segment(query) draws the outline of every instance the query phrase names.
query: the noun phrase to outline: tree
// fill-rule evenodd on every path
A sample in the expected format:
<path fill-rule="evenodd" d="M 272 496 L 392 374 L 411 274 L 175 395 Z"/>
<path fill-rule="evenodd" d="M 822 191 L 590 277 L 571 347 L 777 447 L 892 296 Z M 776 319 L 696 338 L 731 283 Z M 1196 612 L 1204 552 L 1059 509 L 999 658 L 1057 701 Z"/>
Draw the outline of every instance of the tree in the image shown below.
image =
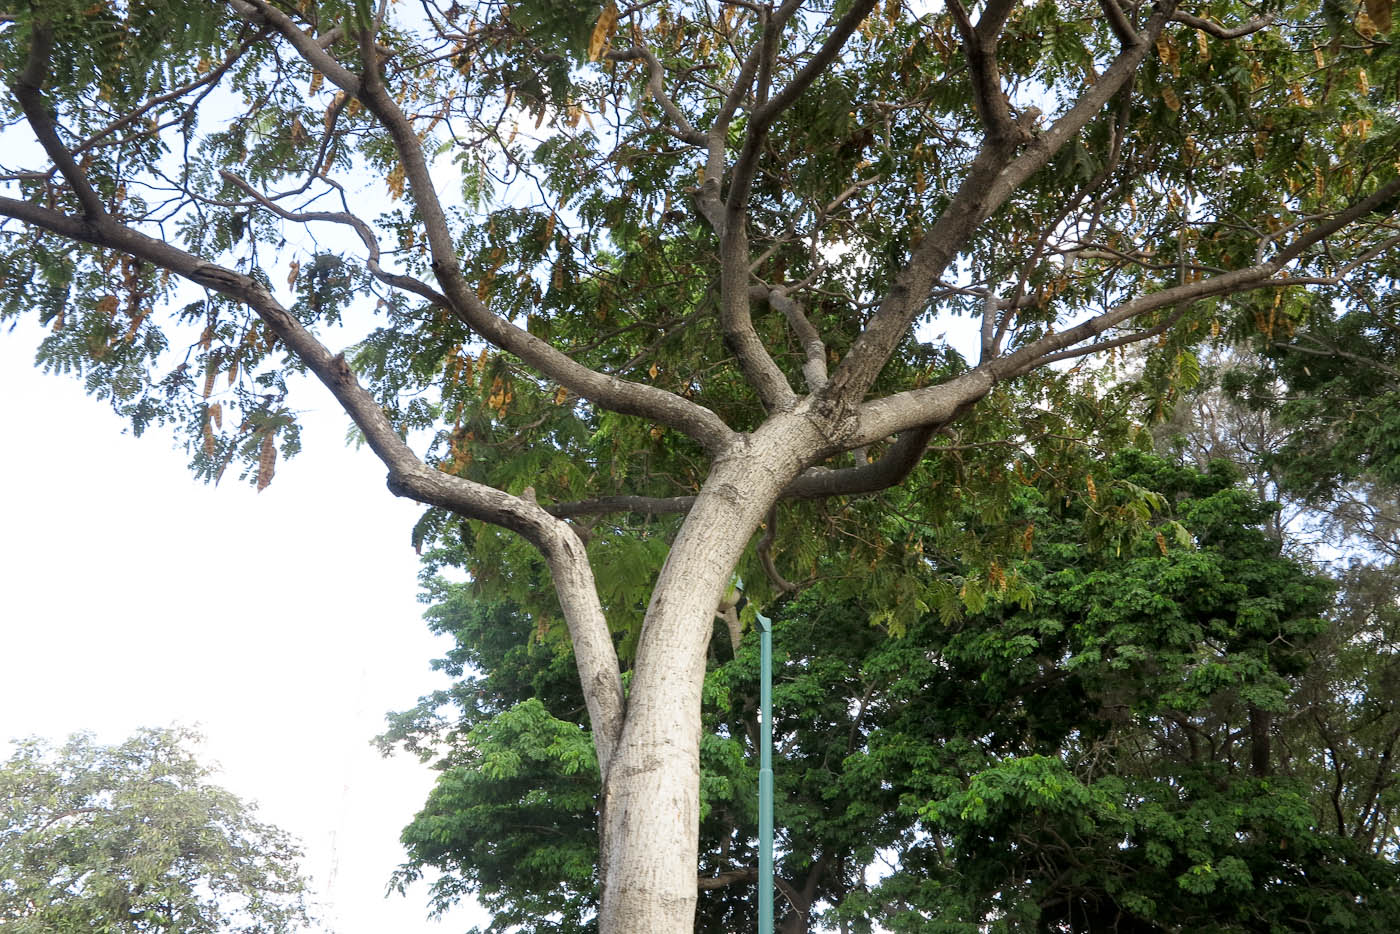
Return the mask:
<path fill-rule="evenodd" d="M 306 369 L 329 388 L 388 471 L 391 491 L 434 507 L 419 532 L 467 536 L 474 571 L 535 592 L 545 585 L 519 541 L 543 554 L 555 597 L 536 619 L 568 628 L 600 770 L 601 930 L 682 931 L 694 915 L 700 819 L 701 692 L 714 613 L 740 565 L 754 587 L 781 588 L 776 558 L 809 563 L 815 500 L 868 494 L 902 482 L 939 434 L 988 409 L 1010 444 L 1095 398 L 1052 365 L 1154 339 L 1158 397 L 1195 377 L 1192 345 L 1213 333 L 1283 335 L 1297 319 L 1360 306 L 1347 283 L 1391 274 L 1398 194 L 1390 4 L 1182 3 L 950 3 L 936 14 L 889 3 L 608 3 L 532 0 L 513 5 L 258 0 L 4 0 L 0 46 L 8 118 L 33 138 L 5 170 L 4 315 L 36 310 L 53 331 L 40 350 L 46 366 L 76 371 L 141 428 L 172 421 L 187 431 L 196 469 L 215 480 L 237 459 L 261 486 L 298 441 L 285 375 Z M 969 362 L 915 326 L 937 311 L 966 316 L 978 359 Z M 346 318 L 378 325 L 346 354 L 330 351 L 326 329 Z M 361 181 L 402 204 L 371 216 Z M 634 657 L 625 689 L 618 654 Z"/>
<path fill-rule="evenodd" d="M 1395 622 L 1384 595 L 1330 609 L 1331 582 L 1280 550 L 1271 533 L 1273 508 L 1239 487 L 1239 472 L 1222 462 L 1203 472 L 1139 453 L 1114 457 L 1098 507 L 1132 484 L 1162 496 L 1150 523 L 1125 539 L 1090 550 L 1095 503 L 1028 485 L 1014 497 L 1013 522 L 1035 530 L 1034 544 L 1004 569 L 1022 583 L 974 612 L 954 605 L 918 616 L 899 633 L 869 623 L 871 607 L 827 578 L 775 608 L 779 930 L 976 930 L 969 918 L 996 921 L 1006 930 L 1264 930 L 1310 924 L 1312 930 L 1389 930 L 1400 893 L 1400 872 L 1385 830 L 1395 813 L 1387 782 L 1394 723 L 1387 691 L 1392 665 L 1355 634 Z M 457 644 L 443 666 L 462 681 L 396 718 L 388 737 L 421 750 L 443 742 L 439 785 L 406 833 L 410 877 L 430 866 L 443 871 L 433 893 L 444 904 L 471 890 L 493 909 L 496 929 L 590 931 L 597 900 L 591 751 L 581 697 L 565 669 L 567 644 L 538 637 L 525 614 L 481 601 L 472 584 L 435 581 L 429 618 Z M 754 925 L 755 638 L 729 650 L 718 632 L 704 695 L 700 896 L 696 931 L 745 930 Z M 929 577 L 977 572 L 947 559 Z M 952 524 L 973 528 L 983 520 L 972 506 Z M 920 536 L 929 554 L 938 554 L 938 537 L 928 526 Z"/>
<path fill-rule="evenodd" d="M 252 807 L 207 780 L 209 772 L 184 748 L 197 738 L 188 731 L 147 729 L 118 745 L 106 747 L 79 733 L 58 749 L 36 739 L 17 741 L 14 754 L 0 766 L 0 925 L 16 934 L 79 930 L 134 934 L 146 932 L 230 932 L 253 934 L 304 931 L 310 923 L 297 863 L 300 852 L 284 832 L 254 819 Z"/>

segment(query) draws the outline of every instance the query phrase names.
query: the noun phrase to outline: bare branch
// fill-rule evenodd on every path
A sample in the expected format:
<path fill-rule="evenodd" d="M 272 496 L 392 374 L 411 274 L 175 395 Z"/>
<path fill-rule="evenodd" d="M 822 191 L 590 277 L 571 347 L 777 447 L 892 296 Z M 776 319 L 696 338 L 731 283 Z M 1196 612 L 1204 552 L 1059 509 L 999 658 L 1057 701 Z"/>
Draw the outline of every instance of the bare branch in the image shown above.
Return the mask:
<path fill-rule="evenodd" d="M 750 137 L 762 136 L 781 113 L 794 103 L 798 98 L 832 62 L 850 37 L 875 8 L 877 0 L 859 0 L 836 22 L 827 38 L 785 87 L 774 94 L 761 106 L 755 109 L 750 118 Z"/>
<path fill-rule="evenodd" d="M 358 234 L 368 253 L 366 264 L 371 273 L 381 281 L 391 286 L 415 293 L 444 308 L 451 307 L 446 297 L 427 284 L 413 277 L 386 271 L 380 266 L 380 246 L 372 230 L 365 221 L 347 212 L 295 212 L 287 210 L 259 192 L 243 179 L 226 170 L 220 170 L 220 176 L 246 193 L 261 206 L 287 220 L 300 223 L 306 223 L 319 221 L 350 226 Z"/>
<path fill-rule="evenodd" d="M 750 290 L 750 299 L 767 302 L 770 306 L 784 314 L 792 330 L 802 344 L 805 355 L 802 374 L 810 392 L 820 391 L 827 383 L 826 347 L 819 333 L 806 316 L 800 305 L 789 297 L 786 289 L 780 287 L 752 286 Z"/>
<path fill-rule="evenodd" d="M 1233 28 L 1227 28 L 1210 20 L 1181 11 L 1174 11 L 1171 20 L 1196 28 L 1214 37 L 1226 40 L 1237 39 L 1265 29 L 1274 22 L 1274 17 L 1270 15 L 1259 16 Z"/>
<path fill-rule="evenodd" d="M 621 513 L 634 513 L 640 515 L 656 515 L 687 513 L 696 500 L 696 496 L 654 497 L 634 495 L 620 495 L 597 498 L 583 501 L 561 503 L 545 506 L 546 511 L 559 518 L 570 518 L 588 515 L 603 515 Z"/>
<path fill-rule="evenodd" d="M 326 78 L 351 95 L 358 94 L 360 81 L 359 77 L 335 59 L 318 40 L 299 29 L 290 17 L 277 8 L 261 0 L 229 0 L 230 5 L 239 15 L 253 23 L 271 26 L 288 41 L 302 58 L 323 74 Z"/>
<path fill-rule="evenodd" d="M 634 45 L 625 50 L 607 52 L 606 58 L 616 62 L 640 60 L 645 63 L 648 71 L 647 90 L 662 109 L 675 126 L 667 130 L 685 142 L 702 147 L 707 146 L 707 137 L 695 128 L 665 91 L 663 66 L 653 53 L 643 45 Z"/>
<path fill-rule="evenodd" d="M 902 482 L 918 463 L 936 431 L 935 427 L 926 426 L 900 435 L 876 461 L 854 467 L 834 469 L 819 467 L 809 468 L 792 481 L 779 495 L 778 500 L 811 500 L 842 496 L 861 496 L 881 491 Z M 561 518 L 629 512 L 640 515 L 686 514 L 697 501 L 697 496 L 655 497 L 623 495 L 556 504 L 544 507 L 550 514 Z M 945 422 L 962 413 L 957 409 Z"/>
<path fill-rule="evenodd" d="M 1110 27 L 1123 47 L 1135 46 L 1141 40 L 1134 27 L 1117 0 L 1100 0 L 1100 5 L 1105 14 Z"/>
<path fill-rule="evenodd" d="M 1066 356 L 1060 352 L 1098 336 L 1135 317 L 1158 309 L 1263 287 L 1291 287 L 1303 280 L 1287 277 L 1273 278 L 1308 248 L 1400 195 L 1400 179 L 1396 179 L 1300 236 L 1285 249 L 1279 251 L 1272 260 L 1140 296 L 1065 331 L 1047 335 L 1007 355 L 988 362 L 945 383 L 901 393 L 867 403 L 860 407 L 860 428 L 846 442 L 848 448 L 921 425 L 946 423 L 958 406 L 966 406 L 985 395 L 999 381 L 1017 376 Z"/>
<path fill-rule="evenodd" d="M 786 579 L 777 568 L 771 552 L 776 535 L 778 512 L 776 503 L 770 511 L 761 537 L 756 547 L 757 554 L 765 573 L 773 584 L 781 591 L 785 593 L 792 593 L 798 590 L 797 586 Z"/>
<path fill-rule="evenodd" d="M 1172 329 L 1185 313 L 1186 309 L 1179 309 L 1165 320 L 1153 327 L 1114 338 L 1051 354 L 1041 357 L 1038 362 L 1038 366 L 1048 365 L 1062 360 L 1076 358 L 1135 343 L 1162 335 Z"/>
<path fill-rule="evenodd" d="M 974 26 L 960 0 L 949 0 L 949 8 L 961 34 L 978 112 L 985 126 L 989 141 L 998 146 L 1014 145 L 1029 139 L 1029 128 L 1018 125 L 1011 115 L 1008 101 L 1002 89 L 996 54 L 998 37 L 1013 4 L 1002 0 L 988 4 L 978 24 Z"/>
<path fill-rule="evenodd" d="M 747 883 L 755 881 L 758 876 L 758 869 L 750 867 L 743 869 L 725 871 L 712 877 L 697 877 L 697 888 L 702 891 L 707 891 L 719 889 L 735 883 Z"/>
<path fill-rule="evenodd" d="M 880 458 L 873 462 L 849 468 L 832 469 L 815 467 L 803 472 L 783 492 L 783 499 L 818 499 L 836 496 L 863 495 L 878 492 L 902 482 L 918 463 L 938 427 L 961 414 L 962 409 L 955 407 L 939 425 L 925 425 L 900 434 Z M 872 443 L 881 439 L 872 437 L 865 442 Z"/>

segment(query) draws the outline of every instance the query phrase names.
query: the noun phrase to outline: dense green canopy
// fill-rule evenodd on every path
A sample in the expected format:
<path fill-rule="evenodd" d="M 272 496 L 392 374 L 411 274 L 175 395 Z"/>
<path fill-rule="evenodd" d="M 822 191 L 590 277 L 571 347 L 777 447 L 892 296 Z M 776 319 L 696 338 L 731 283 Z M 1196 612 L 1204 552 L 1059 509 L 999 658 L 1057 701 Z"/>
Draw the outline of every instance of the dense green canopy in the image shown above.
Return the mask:
<path fill-rule="evenodd" d="M 775 608 L 780 929 L 928 931 L 976 931 L 969 918 L 995 919 L 1005 930 L 1387 931 L 1400 907 L 1400 874 L 1389 829 L 1395 805 L 1382 769 L 1400 725 L 1388 672 L 1361 630 L 1395 625 L 1393 574 L 1373 571 L 1370 604 L 1353 582 L 1346 603 L 1332 604 L 1333 582 L 1281 553 L 1266 529 L 1272 509 L 1239 486 L 1237 469 L 1219 461 L 1206 472 L 1135 453 L 1114 458 L 1097 505 L 1028 484 L 1017 489 L 1005 522 L 1023 530 L 1025 545 L 1002 572 L 1020 579 L 1014 597 L 992 596 L 974 612 L 950 606 L 918 616 L 894 634 L 867 602 L 824 580 Z M 437 788 L 404 836 L 411 857 L 404 876 L 442 868 L 433 893 L 442 905 L 473 892 L 495 911 L 498 929 L 593 931 L 596 765 L 565 643 L 547 637 L 519 607 L 491 600 L 489 586 L 432 582 L 430 623 L 457 643 L 442 667 L 460 681 L 397 718 L 385 739 L 425 752 L 445 748 Z M 715 884 L 701 895 L 696 931 L 739 930 L 754 925 L 757 639 L 750 633 L 734 652 L 719 625 L 706 687 L 701 875 Z M 1150 519 L 1121 541 L 1085 549 L 1095 510 L 1132 487 L 1161 494 Z M 925 582 L 972 580 L 977 570 L 938 552 L 936 532 L 927 525 L 909 544 L 926 546 Z M 956 522 L 974 529 L 986 523 L 970 508 Z"/>

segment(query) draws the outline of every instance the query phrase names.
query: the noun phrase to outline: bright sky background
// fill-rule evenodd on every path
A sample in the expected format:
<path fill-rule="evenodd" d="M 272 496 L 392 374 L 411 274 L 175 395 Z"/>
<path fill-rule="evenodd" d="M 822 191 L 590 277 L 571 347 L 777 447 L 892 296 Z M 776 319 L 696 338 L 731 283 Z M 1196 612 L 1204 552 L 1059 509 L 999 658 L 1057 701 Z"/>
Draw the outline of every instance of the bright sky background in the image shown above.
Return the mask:
<path fill-rule="evenodd" d="M 351 450 L 344 442 L 347 420 L 319 384 L 296 383 L 290 402 L 305 413 L 304 453 L 279 467 L 273 484 L 259 495 L 229 472 L 218 489 L 196 482 L 167 430 L 134 439 L 105 404 L 87 397 L 72 376 L 44 375 L 32 363 L 41 332 L 29 321 L 10 334 L 0 329 L 0 653 L 0 740 L 39 734 L 57 741 L 78 730 L 93 730 L 105 742 L 118 742 L 140 726 L 197 725 L 208 739 L 199 757 L 222 765 L 221 785 L 260 804 L 259 816 L 300 837 L 327 927 L 339 934 L 447 934 L 488 920 L 478 909 L 464 907 L 439 923 L 426 920 L 426 886 L 384 899 L 386 880 L 403 857 L 397 834 L 425 799 L 435 773 L 407 755 L 383 760 L 370 745 L 388 710 L 410 707 L 418 696 L 446 683 L 427 663 L 448 647 L 428 633 L 416 600 L 418 561 L 408 539 L 421 508 L 386 491 L 383 470 L 367 449 Z"/>

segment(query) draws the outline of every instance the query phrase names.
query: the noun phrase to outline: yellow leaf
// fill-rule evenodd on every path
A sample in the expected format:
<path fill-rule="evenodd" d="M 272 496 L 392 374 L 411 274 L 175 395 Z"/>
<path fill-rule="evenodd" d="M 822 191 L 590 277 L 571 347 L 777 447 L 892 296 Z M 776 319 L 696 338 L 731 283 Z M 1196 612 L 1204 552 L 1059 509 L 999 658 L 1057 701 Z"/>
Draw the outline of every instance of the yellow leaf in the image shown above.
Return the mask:
<path fill-rule="evenodd" d="M 323 82 L 323 76 L 321 72 L 313 70 L 309 86 L 309 95 L 313 95 L 321 89 Z"/>
<path fill-rule="evenodd" d="M 393 199 L 398 200 L 403 196 L 405 185 L 405 175 L 402 163 L 397 163 L 389 174 L 386 180 L 387 185 Z"/>
<path fill-rule="evenodd" d="M 1357 83 L 1357 87 L 1360 94 L 1365 95 L 1369 93 L 1369 83 L 1367 74 L 1365 69 L 1361 68 L 1358 72 Z"/>
<path fill-rule="evenodd" d="M 657 376 L 659 371 L 656 363 L 653 362 L 649 368 L 648 372 L 650 377 L 654 380 Z"/>
<path fill-rule="evenodd" d="M 1162 90 L 1162 97 L 1165 104 L 1173 111 L 1179 111 L 1181 107 L 1181 103 L 1173 89 L 1169 86 L 1164 86 Z"/>
<path fill-rule="evenodd" d="M 1164 64 L 1168 65 L 1174 77 L 1178 77 L 1180 73 L 1179 62 L 1179 54 L 1170 33 L 1165 31 L 1160 33 L 1156 41 L 1156 48 L 1159 55 Z"/>
<path fill-rule="evenodd" d="M 256 487 L 259 493 L 270 484 L 274 476 L 277 453 L 273 431 L 267 431 L 263 435 L 260 447 L 257 482 Z"/>
<path fill-rule="evenodd" d="M 1087 490 L 1091 501 L 1097 502 L 1097 491 L 1095 482 L 1092 475 L 1086 477 Z"/>
<path fill-rule="evenodd" d="M 1392 12 L 1393 4 L 1392 0 L 1366 0 L 1365 6 L 1368 18 L 1380 32 L 1389 32 L 1392 24 Z"/>
<path fill-rule="evenodd" d="M 345 102 L 347 95 L 345 91 L 339 90 L 330 104 L 327 108 L 323 116 L 323 123 L 327 130 L 330 128 L 335 119 L 335 116 L 338 110 Z"/>
<path fill-rule="evenodd" d="M 1199 58 L 1203 61 L 1208 61 L 1210 58 L 1210 50 L 1207 35 L 1203 30 L 1196 29 L 1196 41 Z"/>
<path fill-rule="evenodd" d="M 609 0 L 603 9 L 595 26 L 589 41 L 589 61 L 598 61 L 604 49 L 614 32 L 618 16 L 618 10 L 613 0 Z"/>
<path fill-rule="evenodd" d="M 553 400 L 555 405 L 562 405 L 567 401 L 569 393 L 565 387 L 561 386 L 560 385 L 554 394 Z"/>

